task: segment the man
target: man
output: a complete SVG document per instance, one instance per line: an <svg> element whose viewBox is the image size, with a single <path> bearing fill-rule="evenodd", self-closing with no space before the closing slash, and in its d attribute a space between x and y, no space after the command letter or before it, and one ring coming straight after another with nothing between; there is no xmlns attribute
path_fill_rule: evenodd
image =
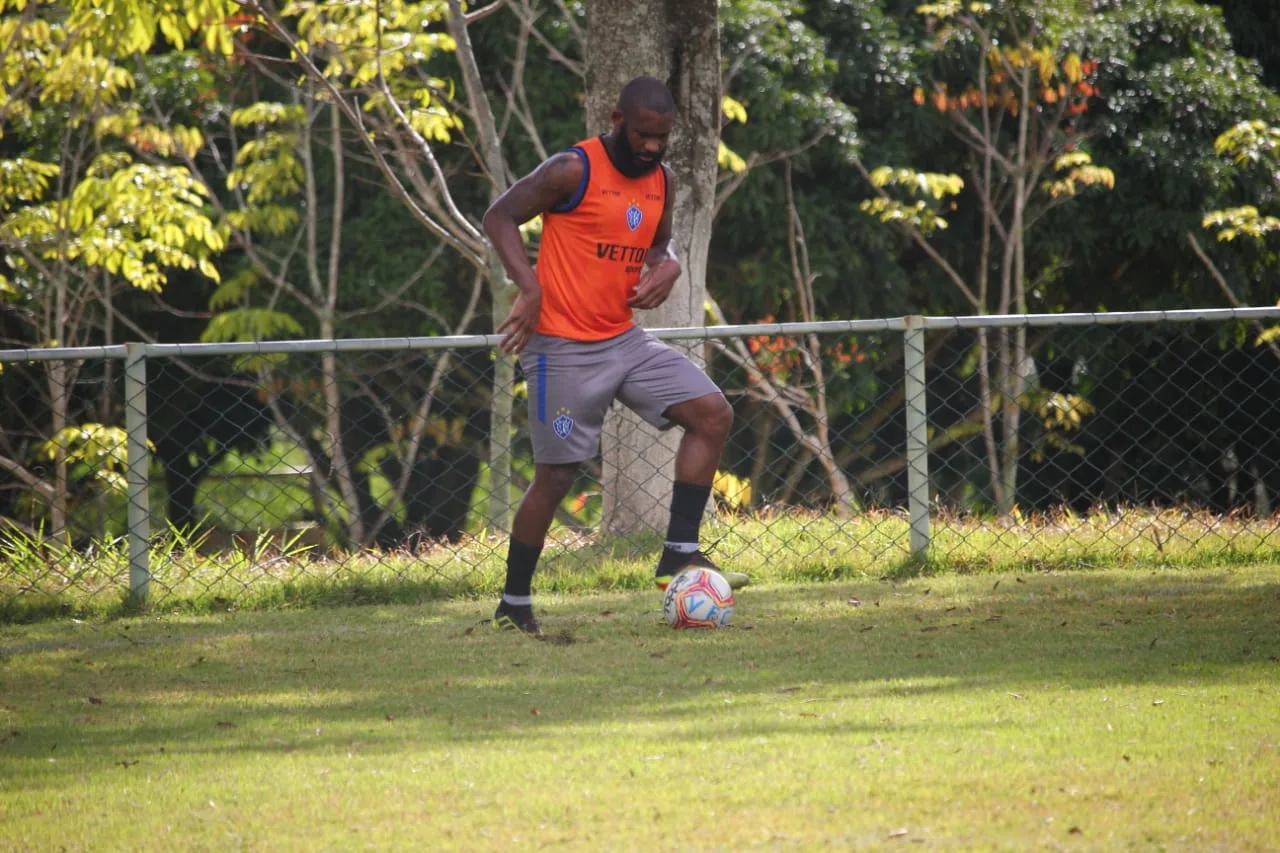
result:
<svg viewBox="0 0 1280 853"><path fill-rule="evenodd" d="M623 87L609 132L553 156L495 200L482 223L519 294L500 328L503 351L518 354L529 385L529 416L535 463L535 476L516 513L510 540L505 591L494 615L494 627L541 635L532 607L531 582L555 510L575 480L579 465L597 454L604 415L615 398L657 427L684 427L675 462L675 479L666 544L654 575L662 590L678 571L691 566L716 567L699 549L699 528L721 452L733 419L732 409L716 385L690 360L634 324L633 309L654 309L667 299L682 270L672 246L674 175L662 162L674 122L675 102L663 82L642 76ZM540 214L544 219L537 271L531 266L518 227ZM724 572L733 585L746 583L746 575Z"/></svg>

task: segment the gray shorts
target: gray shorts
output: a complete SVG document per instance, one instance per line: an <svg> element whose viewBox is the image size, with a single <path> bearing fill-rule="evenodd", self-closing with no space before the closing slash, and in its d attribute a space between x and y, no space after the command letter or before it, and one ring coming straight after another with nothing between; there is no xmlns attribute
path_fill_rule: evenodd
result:
<svg viewBox="0 0 1280 853"><path fill-rule="evenodd" d="M527 382L529 421L535 462L545 464L579 463L593 458L599 450L602 425L609 406L615 398L653 426L665 429L673 425L662 416L669 407L720 391L714 382L682 353L655 338L638 326L604 341L582 342L535 334L518 358Z"/></svg>

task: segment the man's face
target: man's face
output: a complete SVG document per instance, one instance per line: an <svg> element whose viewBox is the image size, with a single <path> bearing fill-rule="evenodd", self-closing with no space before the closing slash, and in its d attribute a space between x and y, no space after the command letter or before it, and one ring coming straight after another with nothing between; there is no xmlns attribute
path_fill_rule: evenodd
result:
<svg viewBox="0 0 1280 853"><path fill-rule="evenodd" d="M636 178L647 174L659 166L665 154L675 117L669 113L658 113L650 110L640 109L630 116L615 112L614 121L616 144L617 167L626 177Z"/></svg>

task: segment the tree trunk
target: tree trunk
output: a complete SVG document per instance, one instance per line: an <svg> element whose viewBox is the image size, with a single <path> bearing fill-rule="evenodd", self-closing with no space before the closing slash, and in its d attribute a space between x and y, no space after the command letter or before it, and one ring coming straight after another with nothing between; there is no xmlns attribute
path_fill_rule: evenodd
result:
<svg viewBox="0 0 1280 853"><path fill-rule="evenodd" d="M1002 460L998 507L1000 518L1010 517L1017 502L1017 479L1020 444L1021 398L1023 393L1026 351L1026 328L1020 326L1013 333L1013 344L1008 343L1008 329L1001 330L1006 336L1004 350L1009 363L1005 364L1007 381L1002 389L1004 408ZM1031 111L1025 108L1019 112L1019 126L1013 186L1013 211L1009 234L1013 266L1011 278L1014 311L1025 315L1027 308L1025 289L1025 214L1030 193L1028 189L1028 155ZM1031 96L1031 71L1027 69L1022 73L1021 90L1021 104L1029 104Z"/></svg>
<svg viewBox="0 0 1280 853"><path fill-rule="evenodd" d="M307 272L322 340L332 340L336 334L335 318L337 274L340 257L344 179L344 164L342 152L340 115L336 106L329 107L335 194L332 211L333 219L328 259L328 277L322 278L319 264L319 208L318 181L313 156L310 120L303 127L299 150L303 162L306 199ZM364 512L356 488L352 465L359 460L348 459L344 443L341 409L342 396L338 375L336 353L326 352L321 356L322 389L325 428L332 473L346 509L345 530L349 546L357 549L366 544L363 517ZM309 89L306 96L309 103L316 102L315 92ZM336 517L335 524L342 524L344 520Z"/></svg>
<svg viewBox="0 0 1280 853"><path fill-rule="evenodd" d="M487 524L492 531L510 532L512 509L512 474L513 402L515 370L515 358L499 351L495 355L494 390L490 406L489 485ZM490 182L490 202L496 200L508 187L507 168L502 149L502 143L490 102L485 92L461 0L449 0L450 14L448 21L450 33L457 43L457 55L472 117L475 123L482 161ZM486 251L484 259L492 305L492 321L495 328L505 320L515 300L514 286L509 283L501 261L491 246Z"/></svg>
<svg viewBox="0 0 1280 853"><path fill-rule="evenodd" d="M586 90L587 132L592 136L610 129L610 117L623 84L644 73L665 81L674 95L678 110L667 161L675 172L675 242L684 272L666 304L637 317L641 325L652 328L701 326L704 322L705 278L715 200L717 151L720 135L721 94L718 14L716 0L597 0L589 4L586 49ZM643 530L665 530L674 458L680 431L659 432L619 406L607 416L603 436L603 529L617 534ZM703 363L701 349L695 345L680 347L697 363Z"/></svg>
<svg viewBox="0 0 1280 853"><path fill-rule="evenodd" d="M66 361L54 361L49 363L49 386L51 401L52 434L56 437L57 442L54 453L54 490L50 510L50 538L55 541L63 541L66 534L69 517L69 483L67 459L63 433L69 422L70 374Z"/></svg>

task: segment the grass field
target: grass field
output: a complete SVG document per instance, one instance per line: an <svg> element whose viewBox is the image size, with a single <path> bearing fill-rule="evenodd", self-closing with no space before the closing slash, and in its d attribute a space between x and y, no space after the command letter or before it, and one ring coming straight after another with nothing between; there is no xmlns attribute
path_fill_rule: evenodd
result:
<svg viewBox="0 0 1280 853"><path fill-rule="evenodd" d="M662 624L654 591L541 595L546 642L490 630L491 598L340 608L181 614L0 626L0 850L616 849L621 850L857 849L1276 850L1280 842L1280 566L1257 564L1191 568L1116 568L765 584L740 591L734 628L710 633L674 632Z"/></svg>

